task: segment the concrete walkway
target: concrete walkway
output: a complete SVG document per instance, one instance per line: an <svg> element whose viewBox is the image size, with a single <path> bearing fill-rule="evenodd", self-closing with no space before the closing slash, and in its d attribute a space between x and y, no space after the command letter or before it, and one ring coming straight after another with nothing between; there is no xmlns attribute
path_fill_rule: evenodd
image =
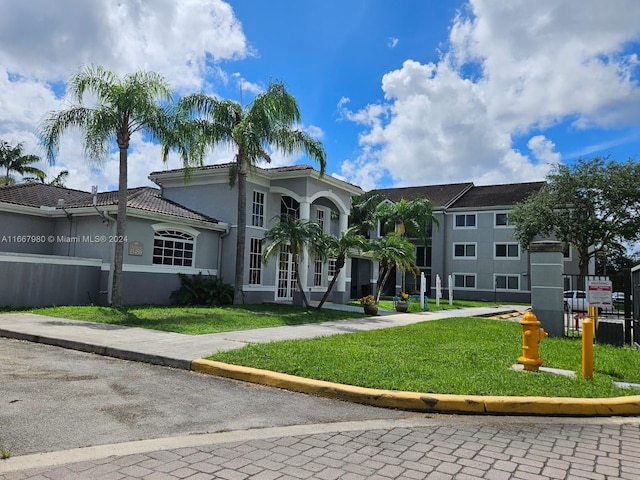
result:
<svg viewBox="0 0 640 480"><path fill-rule="evenodd" d="M317 395L376 406L426 412L591 416L600 415L640 415L640 395L600 399L461 395L433 394L372 389L321 381L268 371L210 361L202 358L217 352L239 348L250 343L260 343L293 339L301 339L409 325L420 322L454 317L491 316L516 319L528 307L507 305L500 307L481 307L433 312L407 313L386 312L380 316L313 324L277 327L194 336L144 329L62 319L26 313L0 314L0 336L37 342L129 360L169 366ZM349 308L342 305L333 308Z"/></svg>
<svg viewBox="0 0 640 480"><path fill-rule="evenodd" d="M314 324L275 327L201 335L189 335L139 328L135 328L50 317L28 313L0 313L0 336L42 343L134 361L140 361L190 370L192 361L218 352L240 348L249 343L265 343L274 341L309 338L408 325L414 323L451 317L488 315L524 311L526 306L513 306L472 308L413 314L381 311L379 316ZM360 307L327 304L325 308L362 311Z"/></svg>

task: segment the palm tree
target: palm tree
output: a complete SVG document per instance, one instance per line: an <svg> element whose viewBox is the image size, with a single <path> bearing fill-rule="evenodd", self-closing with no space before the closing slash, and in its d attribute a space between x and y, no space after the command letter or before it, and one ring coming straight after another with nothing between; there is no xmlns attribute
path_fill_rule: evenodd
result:
<svg viewBox="0 0 640 480"><path fill-rule="evenodd" d="M0 166L7 170L2 183L9 184L15 183L15 179L10 174L12 171L22 175L28 174L33 175L42 180L46 175L43 171L30 165L41 160L37 155L27 155L23 154L23 143L19 143L14 147L4 140L0 142Z"/></svg>
<svg viewBox="0 0 640 480"><path fill-rule="evenodd" d="M439 225L438 219L433 214L433 204L427 197L418 197L410 201L402 199L394 203L382 203L378 205L374 213L374 217L386 226L395 228L402 237L417 238L425 245L427 241L427 226L432 223Z"/></svg>
<svg viewBox="0 0 640 480"><path fill-rule="evenodd" d="M108 144L115 139L119 152L119 180L116 231L117 238L124 238L126 225L128 151L132 135L137 131L166 143L174 121L170 108L171 96L170 87L163 77L157 73L141 71L121 77L99 66L84 66L71 77L68 86L69 94L75 103L66 110L50 112L41 125L41 136L49 161L54 163L62 134L70 128L79 128L84 133L84 152L90 159L98 161L104 159L109 153ZM111 303L114 307L120 307L122 303L122 271L124 252L124 242L115 242ZM83 99L85 93L95 94L96 105L92 107L84 106ZM181 150L183 162L189 163L185 151ZM167 148L163 148L163 161L167 158ZM170 139L175 143L175 136Z"/></svg>
<svg viewBox="0 0 640 480"><path fill-rule="evenodd" d="M302 295L304 306L309 307L309 303L304 291L304 287L301 282L299 274L299 263L304 252L307 248L309 256L316 257L326 258L325 241L325 235L318 223L302 219L297 219L290 215L283 215L278 222L270 229L265 234L263 241L268 243L264 250L262 256L263 262L266 266L270 257L281 252L283 247L288 246L292 255L292 259L298 288Z"/></svg>
<svg viewBox="0 0 640 480"><path fill-rule="evenodd" d="M273 146L285 153L303 152L317 161L320 167L320 174L323 175L326 167L326 154L320 141L311 137L294 126L300 121L300 112L295 98L288 93L281 82L272 82L264 93L257 95L251 103L245 107L236 102L228 100L220 101L206 95L196 94L185 97L179 103L179 108L189 114L202 115L196 121L202 129L202 134L211 148L220 143L233 146L236 152L233 166L230 170L230 184L238 186L236 254L234 286L234 304L243 304L244 255L246 239L247 209L246 186L249 170L257 165L260 160L271 161L267 148Z"/></svg>
<svg viewBox="0 0 640 480"><path fill-rule="evenodd" d="M376 220L375 213L377 208L386 198L380 193L374 190L361 194L352 198L351 210L349 218L349 223L354 226L358 226L359 233L363 235L368 235L369 231L376 229Z"/></svg>
<svg viewBox="0 0 640 480"><path fill-rule="evenodd" d="M371 251L374 258L379 261L380 265L376 290L376 304L379 303L381 292L383 287L386 283L390 274L394 267L404 272L415 272L417 268L415 264L415 249L413 244L408 240L402 237L395 231L380 239L370 242L369 250Z"/></svg>
<svg viewBox="0 0 640 480"><path fill-rule="evenodd" d="M359 226L352 226L342 233L340 237L336 237L332 235L325 235L325 246L322 250L328 258L335 258L335 272L333 277L317 308L321 309L333 288L338 278L338 275L344 266L347 258L351 250L366 250L368 246L368 241L359 233Z"/></svg>

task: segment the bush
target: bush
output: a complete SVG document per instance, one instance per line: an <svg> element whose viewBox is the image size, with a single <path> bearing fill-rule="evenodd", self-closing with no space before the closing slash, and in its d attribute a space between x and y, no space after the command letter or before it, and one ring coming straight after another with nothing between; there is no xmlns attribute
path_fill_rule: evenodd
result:
<svg viewBox="0 0 640 480"><path fill-rule="evenodd" d="M178 274L181 282L181 287L171 293L171 297L179 305L204 305L215 306L228 305L233 303L234 289L232 285L224 283L221 279L213 276L204 276L201 272L196 275L189 276L184 274Z"/></svg>

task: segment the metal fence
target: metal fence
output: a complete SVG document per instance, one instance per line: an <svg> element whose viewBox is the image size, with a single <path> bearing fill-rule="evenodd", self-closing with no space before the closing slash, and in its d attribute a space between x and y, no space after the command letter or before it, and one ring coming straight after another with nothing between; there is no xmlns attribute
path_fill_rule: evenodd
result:
<svg viewBox="0 0 640 480"><path fill-rule="evenodd" d="M611 281L613 287L612 304L599 307L596 322L596 342L621 346L625 344L634 344L640 348L640 322L633 314L633 297L632 293L637 293L634 298L639 298L640 290L639 284L636 292L631 287L631 277L629 272L627 278L623 277L565 275L563 279L564 291L563 305L565 337L582 337L582 322L588 316L589 305L587 297L589 282L593 280L599 281L604 280Z"/></svg>

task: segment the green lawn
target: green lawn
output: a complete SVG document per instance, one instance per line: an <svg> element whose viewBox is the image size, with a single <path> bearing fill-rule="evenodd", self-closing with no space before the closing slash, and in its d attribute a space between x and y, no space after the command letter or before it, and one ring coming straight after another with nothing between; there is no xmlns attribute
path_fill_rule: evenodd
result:
<svg viewBox="0 0 640 480"><path fill-rule="evenodd" d="M640 390L622 389L612 386L613 379L640 383L640 352L625 348L595 345L594 379L590 381L581 379L581 340L547 338L541 344L541 355L544 359L544 366L577 371L577 379L542 373L516 372L510 368L521 354L521 327L518 323L477 318L452 318L402 327L306 340L276 342L269 344L254 344L241 349L213 355L209 359L334 382L373 388L438 393L490 395L532 395L570 397L607 397L627 395L640 395Z"/></svg>
<svg viewBox="0 0 640 480"><path fill-rule="evenodd" d="M29 311L38 314L71 319L126 326L137 327L195 335L289 325L295 325L363 317L364 313L324 309L320 310L315 309L307 310L303 308L284 305L256 305L213 307L142 306L123 307L119 309L91 306L68 306L31 309Z"/></svg>
<svg viewBox="0 0 640 480"><path fill-rule="evenodd" d="M640 352L631 349L595 345L595 365L593 382L581 379L581 340L549 338L542 341L540 349L545 366L577 371L578 379L572 379L548 374L512 371L510 367L521 354L521 327L518 323L477 318L453 318L443 320L422 322L411 326L303 340L251 345L242 349L213 355L210 359L335 382L374 388L439 393L490 395L528 395L590 397L606 397L626 395L640 395L640 390L620 389L612 386L612 380L640 383ZM249 305L217 308L203 307L167 307L141 306L116 309L105 307L57 307L30 309L33 313L73 319L178 332L192 335L286 325L295 325L362 317L363 313L324 309L320 310L282 305ZM392 301L382 302L381 308L393 309ZM457 301L457 307L479 305Z"/></svg>

